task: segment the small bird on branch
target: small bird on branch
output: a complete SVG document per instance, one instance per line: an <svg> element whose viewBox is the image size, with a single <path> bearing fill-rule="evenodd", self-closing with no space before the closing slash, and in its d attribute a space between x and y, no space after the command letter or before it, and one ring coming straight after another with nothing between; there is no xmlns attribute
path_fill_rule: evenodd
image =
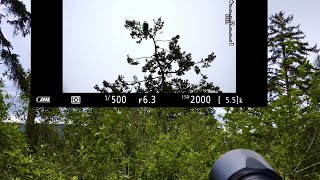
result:
<svg viewBox="0 0 320 180"><path fill-rule="evenodd" d="M147 22L145 21L144 20L143 27L143 33L146 39L147 39L149 32L149 26Z"/></svg>

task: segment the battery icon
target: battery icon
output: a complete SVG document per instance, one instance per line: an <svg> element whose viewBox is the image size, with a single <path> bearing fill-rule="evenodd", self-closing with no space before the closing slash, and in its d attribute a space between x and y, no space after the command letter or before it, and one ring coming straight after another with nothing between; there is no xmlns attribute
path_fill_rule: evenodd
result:
<svg viewBox="0 0 320 180"><path fill-rule="evenodd" d="M39 96L36 98L36 102L39 103L50 103L50 96Z"/></svg>

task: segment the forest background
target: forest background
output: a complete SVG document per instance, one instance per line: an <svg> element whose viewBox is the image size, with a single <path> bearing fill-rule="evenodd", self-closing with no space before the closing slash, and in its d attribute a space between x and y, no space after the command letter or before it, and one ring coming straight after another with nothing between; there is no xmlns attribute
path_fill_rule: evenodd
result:
<svg viewBox="0 0 320 180"><path fill-rule="evenodd" d="M212 164L224 153L235 148L244 148L253 150L261 154L284 179L320 179L320 66L319 49L305 40L305 34L298 25L294 23L294 17L281 11L270 16L268 27L268 46L269 52L268 65L268 108L224 108L225 112L217 118L214 108L31 108L29 104L31 71L22 67L20 60L7 36L14 34L24 37L31 36L31 14L22 2L17 0L8 0L0 2L6 13L1 14L1 26L5 23L12 26L15 31L5 35L0 29L0 62L5 68L1 77L0 116L0 179L196 179L207 179ZM194 84L184 84L180 81L165 81L163 67L151 65L145 67L146 73L154 74L156 69L162 72L160 80L156 82L146 78L145 82L155 85L144 89L136 88L136 90L146 91L209 90L218 90L214 84L206 84L206 78L199 71L204 83ZM196 72L200 69L188 54L183 52L178 44L179 36L174 36L170 41L166 54L156 48L152 60L180 60L181 67L175 73L176 77L192 67ZM143 40L142 32L134 21L125 21L124 26L131 32L137 32L131 37ZM131 84L119 83L114 84L103 82L103 90L111 89L113 91L124 90ZM14 97L5 90L4 83L7 79L14 83L19 93L19 98ZM156 38L156 28L161 29L163 21L160 19L151 25L150 38ZM12 123L12 113L26 124L22 133L20 123ZM199 63L210 64L216 57L209 54L207 58ZM128 63L135 63L133 59L127 58Z"/></svg>

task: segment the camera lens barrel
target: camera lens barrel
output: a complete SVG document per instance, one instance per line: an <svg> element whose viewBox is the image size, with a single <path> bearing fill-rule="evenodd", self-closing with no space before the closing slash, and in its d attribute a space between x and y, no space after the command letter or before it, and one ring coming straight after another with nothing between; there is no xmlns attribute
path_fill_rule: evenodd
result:
<svg viewBox="0 0 320 180"><path fill-rule="evenodd" d="M237 149L228 152L224 154L217 160L212 168L209 176L209 180L283 180L268 163L261 155L253 151L245 149Z"/></svg>

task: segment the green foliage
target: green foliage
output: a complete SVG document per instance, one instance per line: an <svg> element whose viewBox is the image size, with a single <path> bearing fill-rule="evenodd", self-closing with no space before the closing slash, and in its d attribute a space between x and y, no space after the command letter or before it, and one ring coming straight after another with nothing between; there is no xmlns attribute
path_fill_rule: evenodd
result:
<svg viewBox="0 0 320 180"><path fill-rule="evenodd" d="M8 100L8 93L7 95L4 91L3 93L3 90L4 85L1 78L0 79L0 121L1 121L7 118L7 112L9 108L10 104L11 103L7 103L5 102L6 100L7 98Z"/></svg>
<svg viewBox="0 0 320 180"><path fill-rule="evenodd" d="M6 96L2 91L3 86L0 80L0 173L0 179L33 179L64 179L62 174L58 172L53 161L48 158L41 155L44 151L40 151L38 155L30 154L30 150L26 138L20 131L18 124L12 123L5 123L4 120L8 120L7 112L9 107L5 102Z"/></svg>
<svg viewBox="0 0 320 180"><path fill-rule="evenodd" d="M27 151L26 143L22 141L21 143L26 147L17 148L9 151L4 151L0 157L1 163L1 170L2 174L0 176L1 179L31 179L65 179L62 173L57 171L58 168L53 164L52 160L39 156L34 156L23 151ZM16 133L20 133L17 130Z"/></svg>
<svg viewBox="0 0 320 180"><path fill-rule="evenodd" d="M320 65L318 69L317 67L316 69L312 75L311 74L312 78L312 79L310 83L311 83L311 87L309 91L310 91L311 101L314 107L319 111L320 111L320 85L319 87L320 81Z"/></svg>
<svg viewBox="0 0 320 180"><path fill-rule="evenodd" d="M72 144L73 156L68 157L61 154L64 158L59 159L69 161L65 173L72 172L67 176L88 179L176 179L207 179L207 175L215 159L224 152L220 140L223 135L223 131L216 119L211 116L205 116L201 113L194 111L187 114L178 114L183 110L180 108L163 108L159 109L139 108L90 108L86 110L80 109L68 109L67 118L75 118L75 125L68 125L65 129L66 137L65 141ZM176 118L169 120L168 114L177 114ZM71 159L77 162L70 164Z"/></svg>

